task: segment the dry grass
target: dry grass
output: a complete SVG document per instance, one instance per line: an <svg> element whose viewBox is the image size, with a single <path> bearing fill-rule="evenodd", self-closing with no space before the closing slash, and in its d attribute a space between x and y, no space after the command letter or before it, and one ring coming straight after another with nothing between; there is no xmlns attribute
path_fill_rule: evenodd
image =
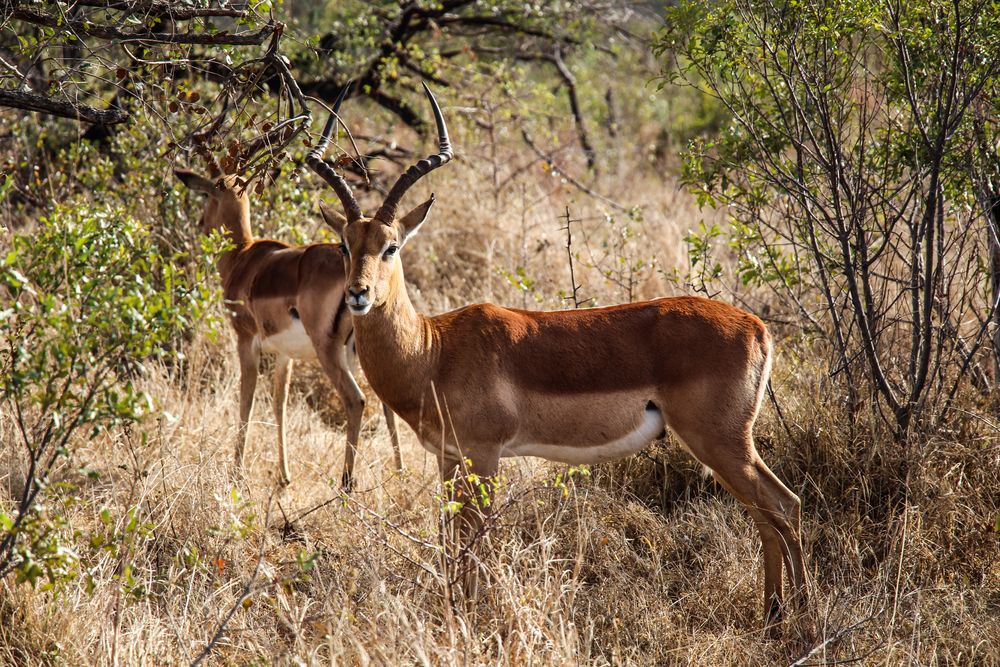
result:
<svg viewBox="0 0 1000 667"><path fill-rule="evenodd" d="M358 489L346 502L329 486L342 465L342 420L315 368L301 369L293 386L287 421L294 483L283 491L276 486L276 449L266 379L259 385L245 481L236 481L230 464L236 433L237 372L230 339L215 344L200 338L191 344L183 375L153 368L144 386L168 415L130 433L116 432L79 443L63 478L77 484L79 501L67 510L80 557L80 577L56 591L41 591L6 580L0 584L0 662L10 664L179 664L197 657L232 607L237 608L209 661L215 664L658 664L731 665L792 663L808 650L794 638L767 641L760 635L760 544L748 515L669 442L625 462L603 466L563 490L552 482L564 467L523 458L505 463L499 526L490 534L489 584L477 608L456 613L446 602L439 549L436 463L403 427L404 474L392 472L389 440L375 400L370 401L358 464ZM872 423L848 429L825 369L804 340L780 342L773 383L786 423L767 402L756 432L765 459L804 501L804 537L822 643L804 664L1000 664L1000 561L993 523L1000 510L1000 424L975 405L932 438L896 444ZM427 228L406 252L407 274L418 309L435 312L477 300L552 308L566 305L558 292L570 288L559 216L567 205L596 251L615 238L589 201L540 170L530 186L475 200L448 195L483 187L484 174L460 169L435 181L440 201ZM658 258L657 269L639 272L636 298L686 290L671 274L686 271L680 240L698 210L658 173L612 173L602 182L631 183L618 197L646 207L628 251ZM622 286L586 264L587 250L578 245L583 296L609 303L622 299ZM121 532L133 507L147 528L122 536L115 551L90 547L90 536L106 533L98 514L105 507ZM535 286L519 291L499 271L523 267ZM82 465L101 473L95 481L77 471Z"/></svg>
<svg viewBox="0 0 1000 667"><path fill-rule="evenodd" d="M259 394L246 484L233 482L230 460L234 437L236 375L223 347L199 343L185 383L159 374L148 385L176 419L150 428L147 444L118 439L82 443L77 460L104 473L83 486L70 523L85 536L99 529L98 510L107 507L120 524L132 506L153 526L118 557L81 548L83 568L96 588L88 595L81 580L52 595L5 581L1 596L3 662L91 664L182 663L197 655L251 580L250 605L236 612L212 659L220 664L272 663L285 664L771 664L794 661L804 649L795 640L765 641L759 634L760 545L743 510L670 444L572 483L566 493L550 484L561 467L526 459L506 463L501 525L491 534L490 584L477 609L456 615L443 600L443 579L436 544L438 508L435 462L406 431L403 476L392 473L388 437L377 410L371 409L359 462L359 490L345 504L327 484L341 466L342 433L319 422L299 391L291 396L289 420L295 482L283 492L275 486L276 457L266 391ZM912 458L908 484L892 478L900 462L876 444L866 452L852 451L830 427L831 411L811 411L807 388L799 385L801 402L784 405L801 437L792 445L768 408L758 431L766 456L805 499L805 532L816 608L826 637L844 635L811 658L813 664L860 657L863 664L991 664L1000 660L995 632L1000 606L996 541L989 518L997 512L997 439L984 432L928 444ZM138 598L123 592L119 574L127 564L146 593ZM296 559L318 552L314 568L304 575ZM232 524L241 522L252 526L242 538ZM333 498L333 502L296 521L300 514Z"/></svg>

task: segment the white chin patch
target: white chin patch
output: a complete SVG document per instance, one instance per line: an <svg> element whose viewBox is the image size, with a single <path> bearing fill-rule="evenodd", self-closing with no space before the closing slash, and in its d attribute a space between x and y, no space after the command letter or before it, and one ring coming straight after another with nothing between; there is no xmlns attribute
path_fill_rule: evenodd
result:
<svg viewBox="0 0 1000 667"><path fill-rule="evenodd" d="M372 308L372 304L370 303L363 306L349 305L350 312L354 315L358 316L367 314Z"/></svg>

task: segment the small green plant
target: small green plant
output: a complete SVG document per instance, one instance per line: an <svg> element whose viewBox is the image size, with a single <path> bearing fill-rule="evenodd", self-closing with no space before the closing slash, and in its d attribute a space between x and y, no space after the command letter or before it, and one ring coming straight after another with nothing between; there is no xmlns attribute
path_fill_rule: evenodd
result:
<svg viewBox="0 0 1000 667"><path fill-rule="evenodd" d="M645 237L642 231L644 222L640 209L632 209L619 218L609 214L605 216L605 235L597 251L592 247L589 241L585 240L585 245L588 251L588 261L583 264L589 268L596 269L608 283L615 286L619 291L619 301L630 303L636 300L639 287L656 269L658 262L656 256L647 254L645 246Z"/></svg>
<svg viewBox="0 0 1000 667"><path fill-rule="evenodd" d="M499 273L511 286L521 294L524 307L527 307L528 295L532 295L536 302L540 299L539 295L535 293L536 287L536 281L529 276L526 270L523 266L517 266L513 272L500 269Z"/></svg>
<svg viewBox="0 0 1000 667"><path fill-rule="evenodd" d="M696 290L706 294L710 294L709 285L722 276L722 265L713 256L714 243L721 233L718 225L707 226L703 219L696 230L689 230L683 240L687 246L688 255L690 264L690 278Z"/></svg>
<svg viewBox="0 0 1000 667"><path fill-rule="evenodd" d="M570 484L575 477L582 477L589 478L591 474L591 470L589 465L584 464L577 466L569 466L564 470L560 470L550 484L546 481L545 486L550 486L555 489L559 490L563 498L569 497Z"/></svg>

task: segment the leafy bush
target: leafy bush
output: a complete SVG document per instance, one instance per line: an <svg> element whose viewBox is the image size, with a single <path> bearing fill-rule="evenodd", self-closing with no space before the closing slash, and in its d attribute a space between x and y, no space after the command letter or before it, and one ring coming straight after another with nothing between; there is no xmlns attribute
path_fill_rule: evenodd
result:
<svg viewBox="0 0 1000 667"><path fill-rule="evenodd" d="M190 273L181 267L182 257L163 255L152 241L150 230L119 208L78 206L58 208L51 217L41 220L36 230L13 237L12 247L0 261L0 288L3 299L0 315L0 399L4 412L13 416L14 433L5 446L24 464L22 481L8 481L9 499L0 499L0 577L16 569L18 580L35 584L43 576L52 584L72 574L73 551L58 538L63 528L60 512L47 504L60 502L56 493L49 493L60 461L70 458L75 437L93 437L102 431L134 424L154 410L152 398L136 388L134 380L144 373L144 361L181 356L178 339L206 314L206 305L215 299L204 266Z"/></svg>
<svg viewBox="0 0 1000 667"><path fill-rule="evenodd" d="M1000 16L990 4L928 0L902 5L876 5L861 1L773 6L737 0L714 3L682 2L668 11L668 26L659 37L658 50L671 60L665 78L700 89L724 105L732 121L717 137L691 143L683 175L702 204L723 205L733 219L729 243L739 256L737 272L742 284L767 285L812 335L826 338L834 352L830 365L845 381L849 409L854 415L869 391L880 399L871 405L901 434L914 425L930 431L948 411L965 376L985 387L974 367L985 360L984 341L1000 310L1000 292L988 293L987 257L996 243L985 202L987 152L975 137L995 132L995 121L977 111L1000 106ZM710 263L701 246L702 264Z"/></svg>

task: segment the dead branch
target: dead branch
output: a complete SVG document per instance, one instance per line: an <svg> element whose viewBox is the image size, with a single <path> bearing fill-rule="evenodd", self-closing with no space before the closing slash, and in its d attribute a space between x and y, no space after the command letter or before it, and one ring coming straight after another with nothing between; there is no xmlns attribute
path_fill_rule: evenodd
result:
<svg viewBox="0 0 1000 667"><path fill-rule="evenodd" d="M154 44L159 43L201 45L261 45L276 29L277 23L270 22L255 31L233 34L224 31L216 33L200 32L186 32L164 33L145 30L128 32L104 25L96 24L88 20L78 19L65 16L55 16L23 8L15 8L11 14L11 18L33 24L57 29L73 33L78 37L93 37L121 42L140 42Z"/></svg>
<svg viewBox="0 0 1000 667"><path fill-rule="evenodd" d="M128 118L127 112L119 108L111 108L103 110L91 106L75 104L67 101L59 101L39 94L10 90L0 90L0 106L44 113L61 117L75 119L85 122L103 125L111 125L123 122Z"/></svg>
<svg viewBox="0 0 1000 667"><path fill-rule="evenodd" d="M584 193L605 203L615 209L624 212L628 212L632 210L595 191L571 176L561 167L554 161L551 155L547 154L537 147L526 130L522 129L522 137L525 142L541 159L545 160L551 169L563 178L569 183Z"/></svg>

